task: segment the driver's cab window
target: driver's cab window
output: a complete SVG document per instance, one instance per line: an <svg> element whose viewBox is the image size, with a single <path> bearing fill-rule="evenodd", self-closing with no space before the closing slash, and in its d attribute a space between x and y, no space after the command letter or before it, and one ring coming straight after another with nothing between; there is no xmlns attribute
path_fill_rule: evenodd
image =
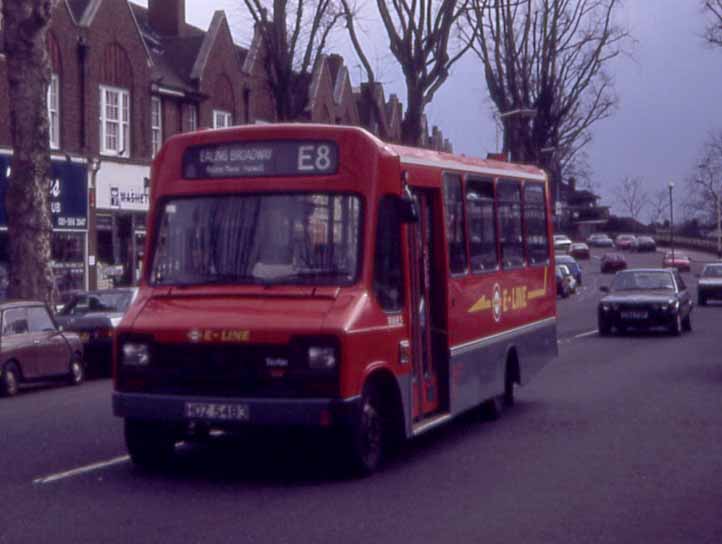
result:
<svg viewBox="0 0 722 544"><path fill-rule="evenodd" d="M26 311L24 308L17 308L13 309L5 310L3 317L2 336L13 336L27 333L29 329Z"/></svg>
<svg viewBox="0 0 722 544"><path fill-rule="evenodd" d="M55 331L55 326L47 311L44 307L37 306L28 308L28 320L30 332L42 332Z"/></svg>
<svg viewBox="0 0 722 544"><path fill-rule="evenodd" d="M373 286L374 292L379 303L385 311L394 312L402 309L404 302L401 245L401 227L396 196L384 196L380 201L376 234Z"/></svg>

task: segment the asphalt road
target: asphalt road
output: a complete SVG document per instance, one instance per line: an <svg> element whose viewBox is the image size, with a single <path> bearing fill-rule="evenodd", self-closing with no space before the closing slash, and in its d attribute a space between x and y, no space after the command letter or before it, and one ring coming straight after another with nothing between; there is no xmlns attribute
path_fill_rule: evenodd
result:
<svg viewBox="0 0 722 544"><path fill-rule="evenodd" d="M49 542L394 542L720 543L722 538L722 303L693 310L693 332L677 338L657 333L600 338L596 333L595 308L600 286L611 279L598 274L598 259L585 264L583 287L577 295L559 302L559 358L518 394L518 404L495 422L484 422L472 414L411 443L379 473L362 481L340 478L323 444L306 437L264 437L264 441L217 439L208 445L182 445L176 463L163 473L149 474L134 468L125 457L121 422L111 416L109 380L95 381L78 386L26 390L17 398L0 400L0 543ZM631 255L631 265L658 265L660 255Z"/></svg>

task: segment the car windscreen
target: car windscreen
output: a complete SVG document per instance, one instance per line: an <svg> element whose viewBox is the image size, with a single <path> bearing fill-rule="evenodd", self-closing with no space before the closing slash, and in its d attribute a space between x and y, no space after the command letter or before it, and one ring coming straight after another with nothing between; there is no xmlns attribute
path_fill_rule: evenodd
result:
<svg viewBox="0 0 722 544"><path fill-rule="evenodd" d="M611 287L612 291L639 290L674 290L675 287L672 275L668 272L662 271L628 271L626 272L619 272L615 277Z"/></svg>
<svg viewBox="0 0 722 544"><path fill-rule="evenodd" d="M115 291L111 292L92 292L75 295L63 308L59 315L68 316L74 316L97 312L106 313L122 313L126 311L133 297L133 293L129 291Z"/></svg>
<svg viewBox="0 0 722 544"><path fill-rule="evenodd" d="M361 224L361 199L355 195L322 193L262 194L202 196L169 200L164 205L158 220L150 282L157 285L244 284L341 285L354 282L358 273Z"/></svg>
<svg viewBox="0 0 722 544"><path fill-rule="evenodd" d="M702 273L702 277L711 278L722 278L722 265L718 266L709 266L705 267Z"/></svg>

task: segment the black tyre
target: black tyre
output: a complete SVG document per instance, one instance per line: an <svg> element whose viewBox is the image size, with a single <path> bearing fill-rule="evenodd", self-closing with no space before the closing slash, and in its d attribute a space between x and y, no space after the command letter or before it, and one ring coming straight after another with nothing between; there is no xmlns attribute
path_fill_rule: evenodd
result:
<svg viewBox="0 0 722 544"><path fill-rule="evenodd" d="M85 369L84 365L80 356L76 354L72 359L69 366L68 383L71 385L78 385L84 381L85 377Z"/></svg>
<svg viewBox="0 0 722 544"><path fill-rule="evenodd" d="M503 404L507 407L512 407L515 403L515 384L517 380L517 375L515 363L516 362L512 361L507 364L505 376L505 384L503 398Z"/></svg>
<svg viewBox="0 0 722 544"><path fill-rule="evenodd" d="M161 424L125 419L125 439L127 448L133 463L144 468L155 469L161 468L169 464L173 457L175 449L175 435Z"/></svg>
<svg viewBox="0 0 722 544"><path fill-rule="evenodd" d="M344 439L348 447L351 469L355 474L363 476L371 474L378 469L382 462L386 446L385 442L388 434L386 414L383 413L383 404L378 389L372 384L367 384L364 388L362 395L360 408L355 422L349 430L349 435Z"/></svg>
<svg viewBox="0 0 722 544"><path fill-rule="evenodd" d="M684 331L689 332L692 330L691 311L682 321L682 327Z"/></svg>
<svg viewBox="0 0 722 544"><path fill-rule="evenodd" d="M609 336L611 333L611 325L603 320L599 320L598 323L598 331L600 336Z"/></svg>
<svg viewBox="0 0 722 544"><path fill-rule="evenodd" d="M682 321L681 317L679 313L677 313L674 318L670 326L670 331L672 335L678 336L682 334L683 327L682 326Z"/></svg>
<svg viewBox="0 0 722 544"><path fill-rule="evenodd" d="M481 406L481 411L482 419L489 421L496 421L501 417L503 409L504 400L504 395L499 396L486 400Z"/></svg>
<svg viewBox="0 0 722 544"><path fill-rule="evenodd" d="M2 370L2 376L0 379L0 395L8 397L14 396L18 393L19 387L20 375L16 365L10 363Z"/></svg>

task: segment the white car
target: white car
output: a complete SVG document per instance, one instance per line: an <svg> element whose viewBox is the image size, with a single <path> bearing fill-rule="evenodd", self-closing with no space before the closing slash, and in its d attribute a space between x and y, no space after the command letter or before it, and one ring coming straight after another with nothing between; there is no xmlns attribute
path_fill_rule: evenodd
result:
<svg viewBox="0 0 722 544"><path fill-rule="evenodd" d="M554 248L555 252L566 253L569 249L572 243L571 239L566 235L563 234L553 235Z"/></svg>

